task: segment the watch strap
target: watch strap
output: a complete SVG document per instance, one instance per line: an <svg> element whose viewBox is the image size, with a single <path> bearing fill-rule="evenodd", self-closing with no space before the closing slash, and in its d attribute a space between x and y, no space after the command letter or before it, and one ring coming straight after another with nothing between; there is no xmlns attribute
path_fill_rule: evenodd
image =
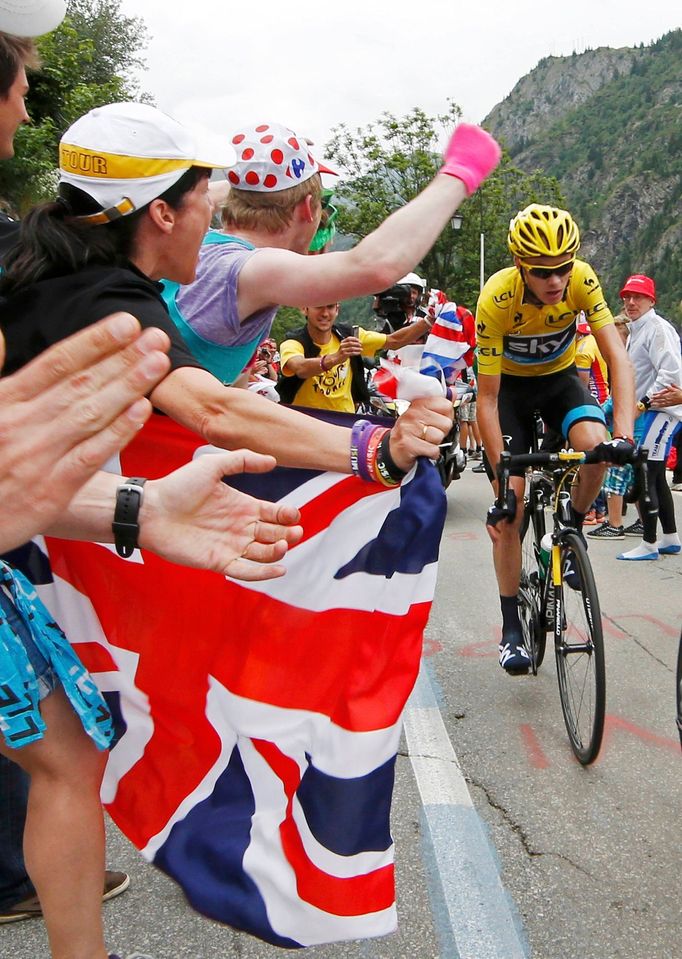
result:
<svg viewBox="0 0 682 959"><path fill-rule="evenodd" d="M139 528L139 513L142 503L145 478L131 477L119 486L116 493L116 503L112 528L116 551L122 558L129 558L138 546Z"/></svg>

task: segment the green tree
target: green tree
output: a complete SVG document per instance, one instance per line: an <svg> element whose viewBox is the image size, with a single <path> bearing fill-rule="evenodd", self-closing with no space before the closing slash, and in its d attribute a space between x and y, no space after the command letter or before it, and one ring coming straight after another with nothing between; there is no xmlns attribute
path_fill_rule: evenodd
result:
<svg viewBox="0 0 682 959"><path fill-rule="evenodd" d="M272 326L271 335L278 345L287 338L287 334L305 324L305 318L299 309L292 307L281 307L278 311Z"/></svg>
<svg viewBox="0 0 682 959"><path fill-rule="evenodd" d="M141 91L131 72L142 63L140 55L147 43L146 30L140 18L123 16L120 10L120 0L71 0L66 19L60 28L37 41L43 67L31 76L27 105L33 123L18 130L15 142L17 157L0 165L0 195L2 206L10 212L21 214L32 204L53 194L55 186L59 139L66 128L77 118L92 108L109 102L150 99Z"/></svg>
<svg viewBox="0 0 682 959"><path fill-rule="evenodd" d="M363 129L350 130L344 125L335 128L324 152L346 176L334 191L340 205L339 231L358 240L373 230L392 212L416 196L436 174L442 163L439 146L461 117L461 109L449 100L446 112L431 118L417 107L402 119L386 112L376 121ZM531 202L561 203L562 199L557 180L538 171L525 173L514 166L505 151L499 167L476 194L462 205L463 225L459 232L448 226L418 267L418 272L427 277L429 285L439 288L463 303L473 304L478 296L480 265L480 233L485 235L485 276L509 264L506 240L508 222L517 210ZM366 299L361 305L349 304L354 315L368 308Z"/></svg>

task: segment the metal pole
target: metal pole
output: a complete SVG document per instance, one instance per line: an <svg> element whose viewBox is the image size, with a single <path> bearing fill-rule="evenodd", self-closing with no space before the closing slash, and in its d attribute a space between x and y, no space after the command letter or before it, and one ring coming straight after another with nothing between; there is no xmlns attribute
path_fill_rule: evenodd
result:
<svg viewBox="0 0 682 959"><path fill-rule="evenodd" d="M485 237L483 225L483 192L482 188L479 192L480 231L480 251L479 255L480 271L480 291L482 291L485 281Z"/></svg>
<svg viewBox="0 0 682 959"><path fill-rule="evenodd" d="M485 235L483 231L480 234L480 290L482 290L485 282Z"/></svg>

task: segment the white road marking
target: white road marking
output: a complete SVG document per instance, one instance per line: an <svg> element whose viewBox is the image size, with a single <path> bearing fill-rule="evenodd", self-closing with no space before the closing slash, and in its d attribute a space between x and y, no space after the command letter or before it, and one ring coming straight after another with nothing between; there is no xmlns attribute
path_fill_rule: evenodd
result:
<svg viewBox="0 0 682 959"><path fill-rule="evenodd" d="M527 959L529 952L516 910L500 879L495 853L475 808L441 715L432 682L424 663L403 718L409 755L423 804L425 819L432 850L435 878L439 887L435 894L442 908L433 910L445 958L452 959L452 945L456 946L458 959Z"/></svg>

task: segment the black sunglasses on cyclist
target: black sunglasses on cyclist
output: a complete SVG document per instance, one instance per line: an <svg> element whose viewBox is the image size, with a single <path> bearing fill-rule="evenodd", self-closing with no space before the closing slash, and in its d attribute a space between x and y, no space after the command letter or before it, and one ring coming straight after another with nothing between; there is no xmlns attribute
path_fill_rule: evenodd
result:
<svg viewBox="0 0 682 959"><path fill-rule="evenodd" d="M537 267L531 266L522 262L520 264L532 277L544 280L549 279L552 275L556 275L560 277L564 277L570 273L576 260L572 259L557 266L549 267Z"/></svg>

